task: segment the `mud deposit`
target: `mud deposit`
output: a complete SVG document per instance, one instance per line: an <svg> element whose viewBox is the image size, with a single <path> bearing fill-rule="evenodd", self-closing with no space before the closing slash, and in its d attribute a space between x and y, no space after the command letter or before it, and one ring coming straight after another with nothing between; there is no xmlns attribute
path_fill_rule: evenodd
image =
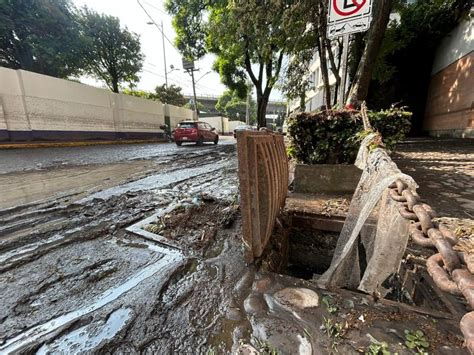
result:
<svg viewBox="0 0 474 355"><path fill-rule="evenodd" d="M225 203L217 202L208 196L198 196L188 205L181 204L170 212L158 217L145 228L148 232L158 234L172 242L186 249L190 248L199 250L215 240L218 230L224 226L228 226L232 223L237 211L236 206L230 206Z"/></svg>
<svg viewBox="0 0 474 355"><path fill-rule="evenodd" d="M147 169L117 185L98 181L94 188L76 191L79 195L55 197L42 196L41 201L0 210L0 353L31 353L220 354L233 353L252 348L284 354L358 353L366 351L374 341L387 342L391 352L410 353L404 345L404 329L421 330L427 335L430 351L452 354L464 353L457 322L442 314L436 317L415 313L404 308L375 302L371 297L345 291L338 294L320 290L310 281L260 271L244 264L240 217L235 208L238 185L235 146L219 146L211 149L172 151L169 156L150 157L152 170ZM159 215L164 225L154 231L176 244L172 247L159 242L155 233L142 235L126 231L130 227L148 220L158 222ZM66 175L72 167L46 168L45 174L57 169ZM8 172L13 180L16 173Z"/></svg>

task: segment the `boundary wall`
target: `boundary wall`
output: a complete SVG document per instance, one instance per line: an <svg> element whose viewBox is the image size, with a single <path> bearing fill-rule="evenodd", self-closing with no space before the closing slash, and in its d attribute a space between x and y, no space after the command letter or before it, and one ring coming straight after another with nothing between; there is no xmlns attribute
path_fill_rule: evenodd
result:
<svg viewBox="0 0 474 355"><path fill-rule="evenodd" d="M51 140L118 139L159 139L164 137L164 131L159 127L166 123L173 129L181 120L194 118L194 111L183 108L164 104L159 102L117 93L83 84L22 70L14 70L0 67L0 141Z"/></svg>

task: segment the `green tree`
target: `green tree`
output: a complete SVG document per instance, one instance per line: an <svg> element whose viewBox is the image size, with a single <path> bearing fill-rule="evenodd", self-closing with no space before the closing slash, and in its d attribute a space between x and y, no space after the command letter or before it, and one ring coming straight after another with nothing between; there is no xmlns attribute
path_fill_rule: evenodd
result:
<svg viewBox="0 0 474 355"><path fill-rule="evenodd" d="M157 99L163 103L169 104L181 107L185 105L187 101L181 92L182 88L178 86L172 84L167 86L163 84L163 85L155 87L155 94L153 94Z"/></svg>
<svg viewBox="0 0 474 355"><path fill-rule="evenodd" d="M86 51L84 56L84 60L88 73L97 78L104 81L109 88L114 92L119 92L119 85L122 83L128 83L132 85L138 81L137 73L142 69L144 56L141 51L141 47L138 34L129 32L127 28L121 28L119 19L115 17L101 14L85 7L81 10L81 29L86 42Z"/></svg>
<svg viewBox="0 0 474 355"><path fill-rule="evenodd" d="M181 87L175 85L171 85L167 87L164 85L160 85L155 88L155 92L151 92L140 90L123 89L123 93L133 96L139 97L151 100L159 101L159 102L177 106L181 107L186 105L187 101L185 97L181 93Z"/></svg>
<svg viewBox="0 0 474 355"><path fill-rule="evenodd" d="M347 104L359 106L357 105L368 97L367 96L372 75L384 36L388 23L394 0L380 0L374 3L373 19L371 26L366 36L366 44L357 68L350 90L347 100Z"/></svg>
<svg viewBox="0 0 474 355"><path fill-rule="evenodd" d="M177 35L176 43L181 52L188 58L198 59L208 52L216 54L217 58L213 68L219 72L222 82L230 89L236 92L239 97L244 98L247 90L246 81L248 76L255 87L257 100L257 120L259 126L266 126L265 115L270 94L279 77L284 55L293 53L306 29L306 22L301 20L302 16L299 1L282 0L270 0L266 1L252 0L224 0L218 1L196 0L167 0L167 9L174 17L173 22Z"/></svg>
<svg viewBox="0 0 474 355"><path fill-rule="evenodd" d="M197 101L197 108L199 111L200 112L204 112L206 109L204 105L201 102ZM188 101L183 107L194 111L194 104L190 101Z"/></svg>
<svg viewBox="0 0 474 355"><path fill-rule="evenodd" d="M22 69L61 78L78 75L83 68L82 54L83 48L76 13L69 0L0 0L0 66L16 69Z"/></svg>
<svg viewBox="0 0 474 355"><path fill-rule="evenodd" d="M215 107L217 110L227 117L233 120L238 120L245 121L246 113L246 105L247 107L246 99L241 99L235 91L228 89L220 96ZM250 117L250 122L252 123L256 121L257 112L255 100L251 96L250 101L249 109Z"/></svg>
<svg viewBox="0 0 474 355"><path fill-rule="evenodd" d="M281 88L289 100L300 98L300 110L304 112L306 99L305 95L306 91L312 84L308 75L308 69L315 54L320 58L320 65L321 79L323 83L325 101L326 107L331 107L332 102L335 103L337 99L337 92L341 79L339 74L340 70L340 58L342 50L342 41L338 39L329 40L326 35L327 29L327 1L323 0L312 1L310 0L302 0L295 3L299 10L300 17L300 21L306 24L306 30L300 37L295 46L293 55L289 58L284 77L280 83ZM332 73L335 79L335 95L332 96L329 78L329 72Z"/></svg>
<svg viewBox="0 0 474 355"><path fill-rule="evenodd" d="M128 95L152 100L155 99L154 96L155 95L154 93L142 90L128 89L127 88L122 91L123 94L127 94Z"/></svg>

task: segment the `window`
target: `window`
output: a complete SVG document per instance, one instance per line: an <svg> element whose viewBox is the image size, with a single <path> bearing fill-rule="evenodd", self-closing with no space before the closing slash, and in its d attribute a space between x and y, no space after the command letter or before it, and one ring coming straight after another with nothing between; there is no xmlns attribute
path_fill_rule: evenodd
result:
<svg viewBox="0 0 474 355"><path fill-rule="evenodd" d="M179 128L196 128L196 124L192 122L184 122L179 124Z"/></svg>

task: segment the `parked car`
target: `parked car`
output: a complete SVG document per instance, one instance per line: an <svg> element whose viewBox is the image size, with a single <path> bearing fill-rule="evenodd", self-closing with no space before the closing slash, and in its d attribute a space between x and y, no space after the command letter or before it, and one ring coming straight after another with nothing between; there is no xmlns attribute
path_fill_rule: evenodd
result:
<svg viewBox="0 0 474 355"><path fill-rule="evenodd" d="M215 132L215 128L211 126L206 122L192 121L183 121L178 124L178 127L174 130L173 134L173 138L177 146L181 146L182 143L191 142L201 145L205 142L212 142L217 145L219 140L219 135Z"/></svg>
<svg viewBox="0 0 474 355"><path fill-rule="evenodd" d="M234 135L234 138L236 138L236 132L239 131L256 131L256 127L249 125L243 124L245 125L240 125L235 127L233 135Z"/></svg>

